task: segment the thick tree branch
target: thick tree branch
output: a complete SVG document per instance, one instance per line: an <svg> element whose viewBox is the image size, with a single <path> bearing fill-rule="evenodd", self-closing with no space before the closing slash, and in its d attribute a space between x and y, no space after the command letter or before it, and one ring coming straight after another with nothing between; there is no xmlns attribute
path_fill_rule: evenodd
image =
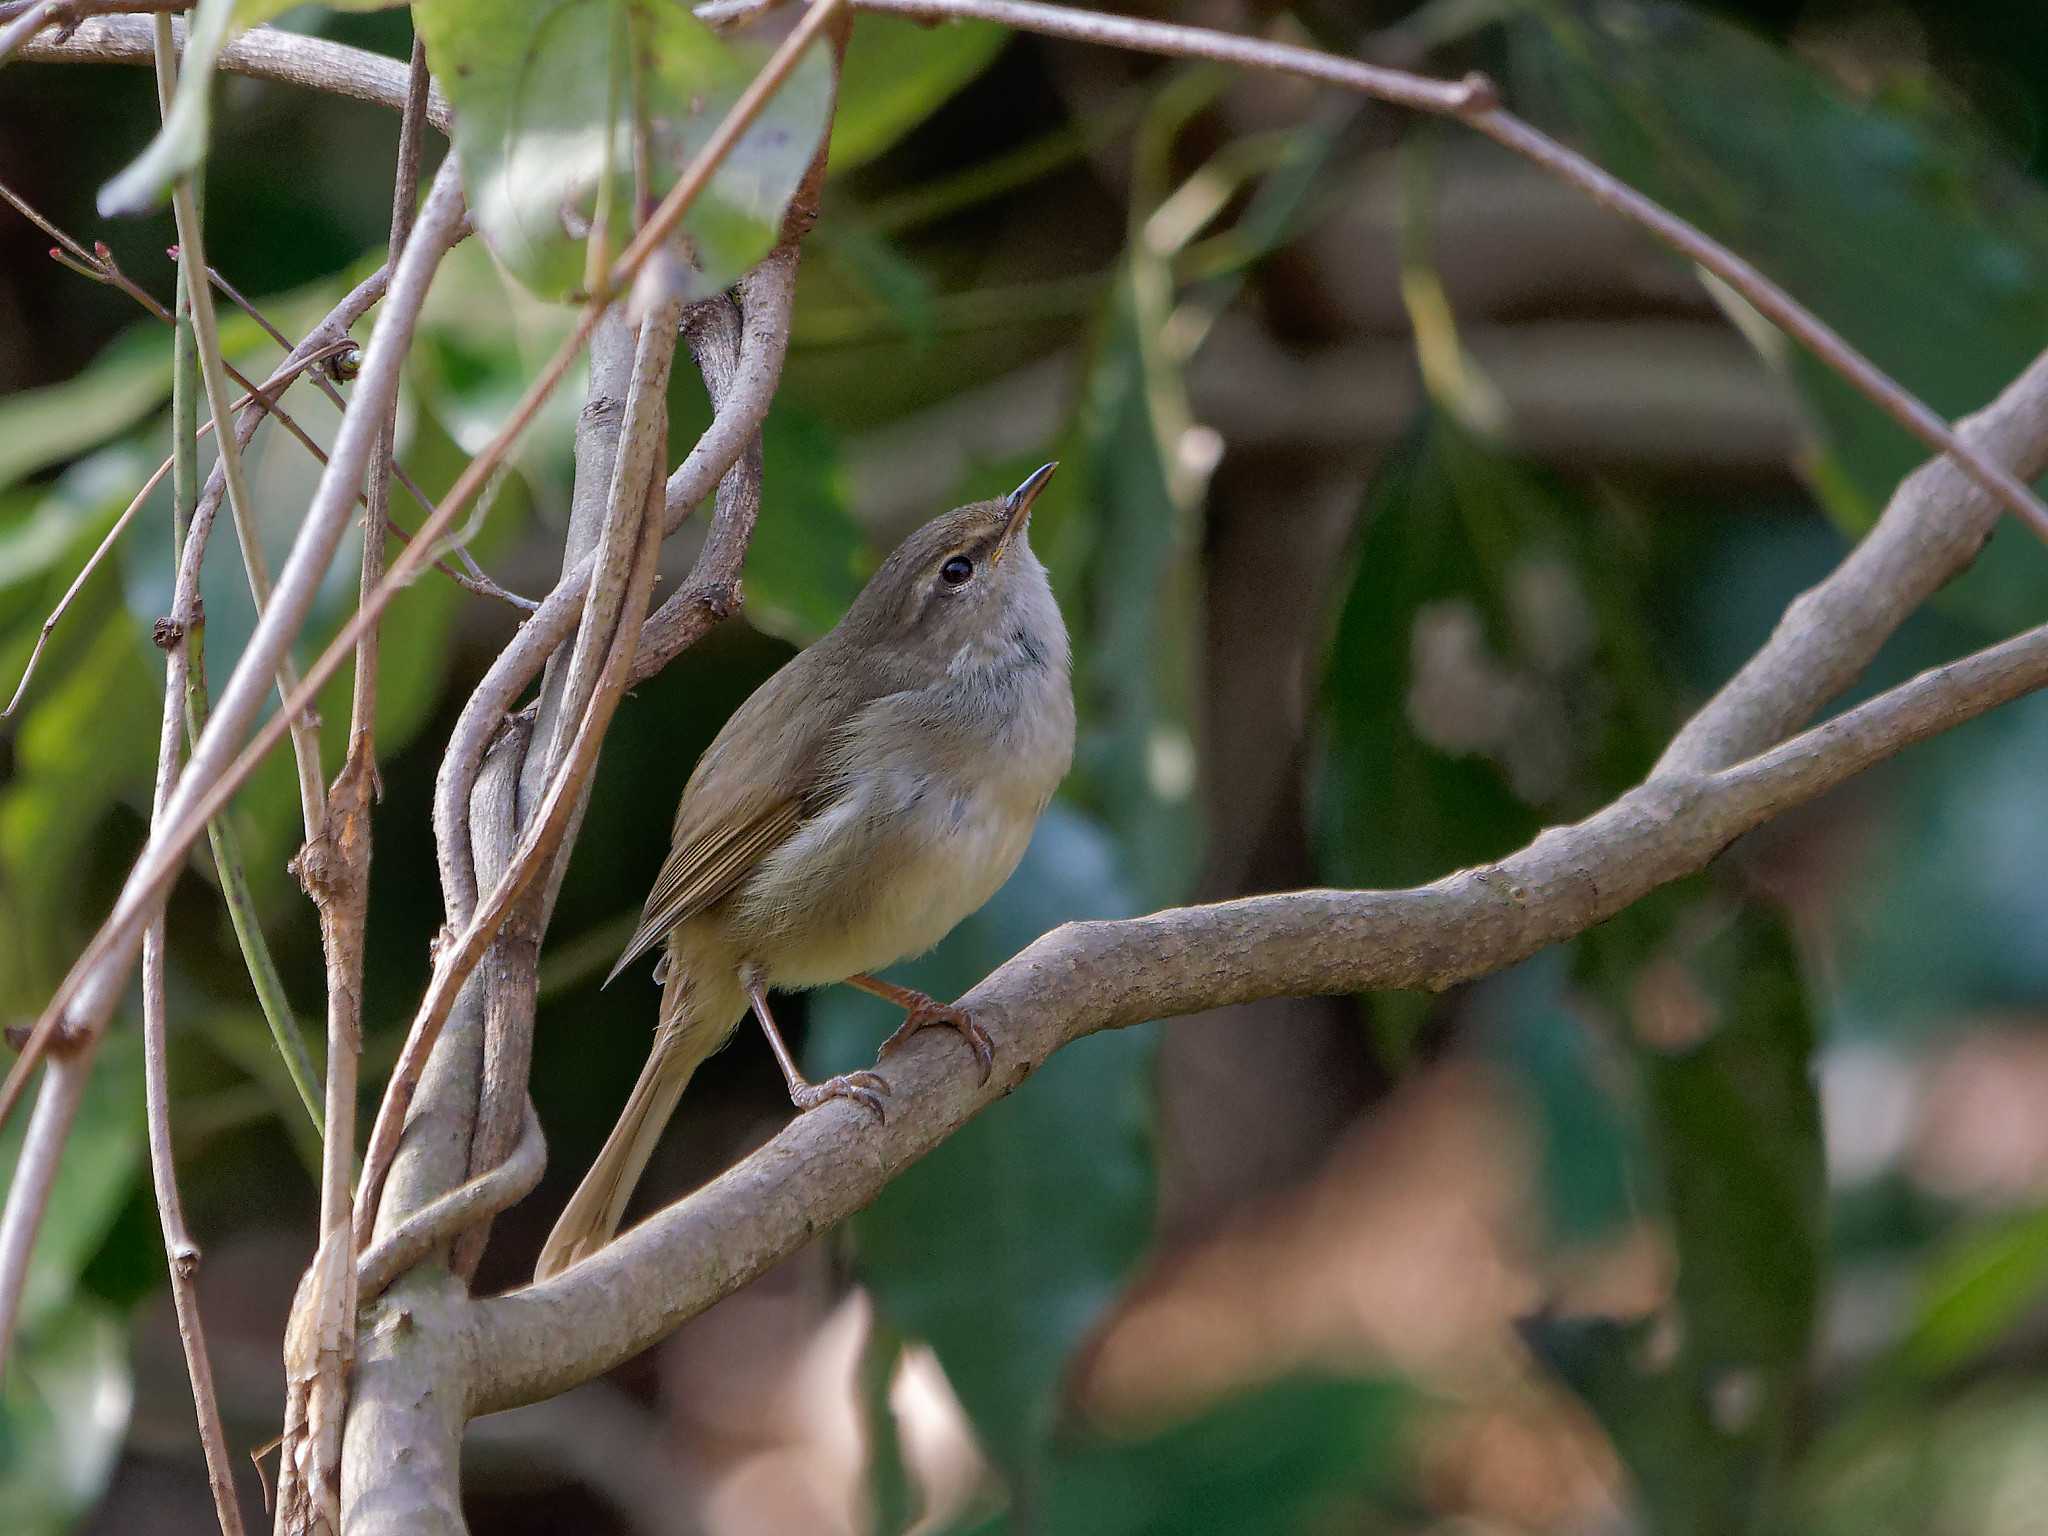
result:
<svg viewBox="0 0 2048 1536"><path fill-rule="evenodd" d="M442 1384L462 1381L473 1367L467 1350L472 1337L464 1325L467 1305L458 1283L442 1269L426 1268L409 1271L396 1287L364 1309L360 1326L341 1493L349 1536L467 1536L460 1505L460 1447L465 1415L460 1395Z"/></svg>
<svg viewBox="0 0 2048 1536"><path fill-rule="evenodd" d="M1658 773L1710 771L1762 750L1808 719L1856 678L1907 615L1975 559L1998 524L2001 506L1947 459L1932 459L1900 484L1877 523L1829 577L1791 603L1767 643L1674 739L1658 764ZM2048 351L2044 353L1989 405L1960 424L1960 431L1980 452L2010 466L2028 481L2048 471Z"/></svg>
<svg viewBox="0 0 2048 1536"><path fill-rule="evenodd" d="M1741 834L1843 782L1897 751L2048 684L2048 626L1919 677L1765 754L1715 774L1652 780L1581 823L1551 830L1509 858L1407 891L1308 891L1176 909L1129 921L1066 924L999 968L962 999L996 1040L996 1071L980 1086L963 1047L933 1031L888 1062L897 1112L880 1124L854 1106L829 1106L801 1117L741 1164L554 1279L477 1304L472 1413L490 1412L552 1396L615 1366L873 1200L885 1185L981 1109L1016 1088L1056 1049L1095 1031L1277 996L1450 986L1495 971L1598 924L1660 886L1701 869Z"/></svg>
<svg viewBox="0 0 2048 1536"><path fill-rule="evenodd" d="M620 427L605 460L578 461L578 479L589 477L605 487L593 544L571 518L570 544L592 548L596 574L586 594L583 615L573 645L556 657L536 715L532 740L521 771L520 826L531 818L548 782L569 763L571 742L597 691L609 649L624 635L636 645L646 606L621 618L633 569L629 551L644 521L659 547L667 434L667 389L679 338L680 304L661 301L638 326ZM559 850L513 909L486 959L483 1048L476 1122L469 1154L469 1174L480 1177L512 1154L527 1106L540 948L588 801L589 776L572 797ZM488 1240L488 1217L463 1235L451 1260L458 1277L469 1280Z"/></svg>
<svg viewBox="0 0 2048 1536"><path fill-rule="evenodd" d="M566 834L605 731L626 682L652 582L660 540L660 519L650 510L636 523L637 541L625 552L631 560L631 573L622 608L626 619L616 631L601 675L561 766L529 825L522 832L515 858L461 933L443 946L379 1112L365 1156L356 1212L357 1246L366 1247L376 1222L382 1182L391 1165L410 1104L410 1086L424 1066L465 982L532 881L549 867Z"/></svg>

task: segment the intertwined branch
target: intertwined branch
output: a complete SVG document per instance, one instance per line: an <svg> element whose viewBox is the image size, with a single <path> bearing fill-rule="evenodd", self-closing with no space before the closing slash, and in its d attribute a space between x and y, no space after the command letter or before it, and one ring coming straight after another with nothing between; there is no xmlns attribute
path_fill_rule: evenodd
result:
<svg viewBox="0 0 2048 1536"><path fill-rule="evenodd" d="M1908 612L1973 559L2004 510L2048 533L2048 513L2026 485L2048 467L2048 354L1958 433L1743 260L1507 112L1483 77L1451 83L1257 39L1015 0L850 0L855 7L934 20L973 17L1078 41L1280 71L1465 123L1583 191L1722 278L1941 454L1901 486L1877 527L1829 579L1796 601L1765 648L1681 731L1648 781L1601 811L1496 863L1405 892L1298 892L1058 929L992 974L966 998L997 1042L997 1069L984 1085L946 1037L923 1037L889 1061L898 1111L883 1125L841 1105L812 1112L724 1176L560 1276L500 1298L472 1300L465 1291L490 1217L533 1187L545 1150L525 1092L539 948L603 734L623 689L658 668L731 611L760 499L760 432L787 348L799 240L814 209L822 155L780 245L731 298L683 309L656 296L628 321L614 305L804 48L838 29L839 0L817 0L618 262L569 339L389 570L366 548L359 611L268 725L251 730L362 489L381 522L398 374L438 261L463 228L460 185L445 165L406 234L420 123L447 124L417 53L411 68L262 28L231 45L221 66L407 110L388 294L358 289L294 353L332 344L381 294L384 306L332 456L251 641L181 773L176 763L185 653L173 630L153 834L109 919L47 1009L0 1099L2 1115L49 1052L0 1234L0 1348L10 1328L35 1230L97 1041L140 949L148 1025L162 1062L161 904L193 840L328 677L353 655L358 679L349 761L309 824L301 871L322 909L331 996L323 1244L294 1309L284 1529L461 1530L457 1460L467 1418L567 1391L659 1338L850 1212L1064 1044L1096 1030L1285 994L1444 986L1491 972L1600 922L1660 885L1699 869L1739 835L1907 746L2048 683L2048 628L1934 670L1823 725L1786 738L1853 679ZM481 680L450 736L433 809L449 929L372 1134L361 1185L348 1190L349 1129L369 807L377 620L589 343L593 372L561 578ZM42 3L11 15L6 40L28 59L144 59L174 35L168 19L96 15L62 36L46 29L109 6ZM680 334L715 406L713 424L668 478L663 394ZM717 512L690 580L649 613L659 543L716 490ZM196 517L172 620L191 603L204 530ZM162 1205L175 1268L182 1256L173 1185ZM744 0L699 12L723 23L766 7ZM512 711L539 678L531 715Z"/></svg>

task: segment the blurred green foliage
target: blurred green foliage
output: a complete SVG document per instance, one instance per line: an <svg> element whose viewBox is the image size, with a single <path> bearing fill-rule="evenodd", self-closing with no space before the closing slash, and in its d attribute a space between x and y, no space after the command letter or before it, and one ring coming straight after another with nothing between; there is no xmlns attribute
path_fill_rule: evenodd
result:
<svg viewBox="0 0 2048 1536"><path fill-rule="evenodd" d="M767 504L746 571L748 618L644 687L620 712L556 920L534 1081L555 1164L543 1205L593 1152L639 1061L653 989L593 990L662 853L646 829L726 713L790 651L831 625L911 507L877 489L868 434L1058 353L1069 378L1055 411L927 446L950 498L983 497L1060 458L1034 527L1074 632L1082 729L1075 774L1009 886L902 980L950 997L1054 925L1187 899L1204 876L1205 782L1205 670L1210 478L1233 424L1198 419L1189 375L1218 316L1255 316L1284 347L1318 343L1313 236L1404 132L1372 112L1242 128L1223 73L1167 67L1080 78L998 29L861 18L846 58L825 214L808 254L787 385L765 432ZM1505 1072L1533 1106L1545 1240L1570 1248L1650 1227L1676 1255L1675 1290L1648 1319L1537 1312L1523 1329L1531 1353L1607 1430L1643 1529L1676 1532L2016 1531L1998 1493L2035 1459L2048 1385L2031 1350L2048 1276L2048 1225L2025 1199L1985 1212L1914 1187L1896 1159L1866 1186L1827 1185L1817 1079L1833 1049L1932 1050L1990 1009L2036 1035L2048 990L2036 773L2048 712L2017 707L1877 774L1821 904L1781 903L1735 858L1575 943L1450 999L1370 998L1358 1047L1405 1073L1459 1040ZM1869 520L1919 449L1805 358L1760 337L1801 406L1802 481L1762 487L1537 462L1486 435L1457 398L1429 400L1376 461L1317 626L1304 744L1310 874L1333 883L1405 886L1499 855L1633 784L1674 726ZM1495 67L1516 107L1748 255L1944 412L1987 399L2048 337L2048 69L2038 6L1910 6L1924 48L1880 56L1851 91L1796 0L1718 6L1528 0L1450 38L1433 68ZM862 1381L883 1530L900 1529L915 1502L886 1387L906 1343L932 1347L1003 1483L1000 1528L1087 1533L1434 1529L1408 1452L1435 1382L1292 1379L1247 1390L1152 1431L1090 1427L1071 1412L1072 1362L1148 1254L1162 1187L1154 1101L1160 1027L1082 1042L900 1179L850 1225L846 1250L879 1315ZM0 1007L32 1012L108 903L145 822L170 563L161 492L53 636L21 716L0 733ZM430 494L446 487L567 327L559 295L583 276L558 211L576 187L595 201L620 34L549 20L566 62L541 97L501 70L453 77L485 238L459 248L434 293L410 370L399 453ZM133 1313L158 1279L130 1019L103 1059L41 1249L19 1365L0 1396L0 1527L69 1529L102 1493L127 1433ZM10 689L52 604L162 452L169 333L52 268L32 275L67 329L12 312L45 369L0 404L0 677ZM310 1149L202 860L170 912L180 1150L194 1225L207 1234L307 1224ZM208 169L217 258L294 331L378 259L390 125L333 103L284 115L237 87ZM368 1015L373 1083L416 996L440 910L425 824L438 736L515 619L430 574L394 605L386 629ZM566 503L575 397L560 398L464 531L473 551L516 588L544 586ZM108 130L67 143L52 210L89 238L90 190L149 138L153 105L138 72L14 68L24 114L102 113ZM1865 687L2040 619L2048 555L2014 533L1883 654ZM284 867L298 836L290 771L275 760L233 806L298 1011L320 1014L318 935ZM759 250L818 129L793 99L763 185L693 231L722 282ZM679 11L600 10L717 86L660 81L658 101L703 129L746 68ZM707 1065L678 1131L691 1167L723 1156L721 1105L772 1109L778 1088L751 1041ZM894 1017L841 988L796 1004L814 1072L862 1065ZM251 463L274 563L315 472L296 445L264 435ZM430 42L517 60L536 16L450 2L427 11ZM207 568L208 668L225 676L254 620L226 541ZM1846 1364L1823 1323L1875 1288L1904 1295ZM402 57L405 17L313 14L304 23ZM165 289L160 220L106 231L139 279ZM1330 39L1414 19L1415 6L1302 9ZM351 552L322 589L307 648L331 635L355 599ZM524 182L539 110L584 147ZM227 317L229 354L256 369L272 356L252 324ZM340 756L346 680L323 695L329 772ZM678 377L673 440L704 423L695 381ZM335 417L300 384L288 402L318 438ZM1411 270L1439 256L1411 227Z"/></svg>

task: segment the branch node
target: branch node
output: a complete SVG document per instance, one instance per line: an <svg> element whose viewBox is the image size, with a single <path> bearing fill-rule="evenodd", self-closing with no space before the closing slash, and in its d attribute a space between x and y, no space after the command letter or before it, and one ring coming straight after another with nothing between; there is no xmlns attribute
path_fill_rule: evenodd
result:
<svg viewBox="0 0 2048 1536"><path fill-rule="evenodd" d="M745 604L740 578L734 577L708 585L697 594L697 600L710 617L721 622L730 617Z"/></svg>
<svg viewBox="0 0 2048 1536"><path fill-rule="evenodd" d="M1476 116L1499 109L1501 98L1498 84L1484 71L1473 71L1466 74L1458 84L1458 94L1454 110L1461 116Z"/></svg>

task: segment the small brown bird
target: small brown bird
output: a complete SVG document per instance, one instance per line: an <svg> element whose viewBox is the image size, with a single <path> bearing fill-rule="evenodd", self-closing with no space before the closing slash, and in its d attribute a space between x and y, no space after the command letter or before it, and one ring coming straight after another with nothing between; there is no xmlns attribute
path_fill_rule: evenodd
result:
<svg viewBox="0 0 2048 1536"><path fill-rule="evenodd" d="M917 529L886 559L832 631L788 662L739 708L698 763L680 798L671 850L617 971L665 939L662 1004L653 1049L620 1120L544 1246L535 1274L544 1279L608 1243L658 1139L694 1069L727 1041L751 1005L801 1111L842 1096L880 1113L887 1083L874 1072L854 1072L813 1085L801 1076L768 1008L767 991L848 982L907 1009L884 1052L930 1024L952 1026L974 1047L985 1078L993 1059L989 1038L965 1012L867 974L930 948L992 896L1018 864L1038 818L1071 763L1074 729L1068 638L1045 572L1027 542L1029 510L1057 466L1048 463L1005 498L961 507Z"/></svg>

